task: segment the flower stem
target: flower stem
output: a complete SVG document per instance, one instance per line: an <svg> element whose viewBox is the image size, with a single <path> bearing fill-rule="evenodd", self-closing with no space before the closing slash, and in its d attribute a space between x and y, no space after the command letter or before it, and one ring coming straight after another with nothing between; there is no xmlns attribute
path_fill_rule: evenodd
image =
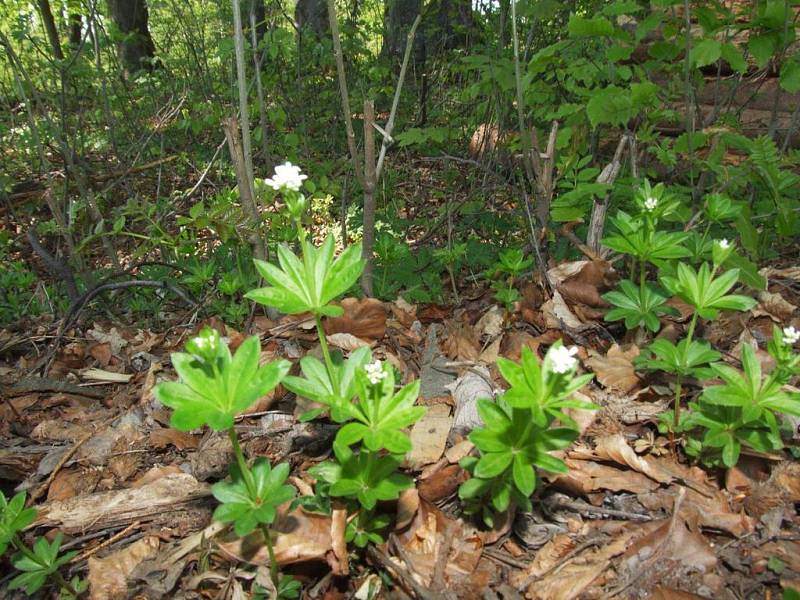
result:
<svg viewBox="0 0 800 600"><path fill-rule="evenodd" d="M265 523L261 523L260 526L265 542L268 551L270 564L269 568L270 572L270 577L275 588L276 592L277 592L279 585L279 572L269 528Z"/></svg>
<svg viewBox="0 0 800 600"><path fill-rule="evenodd" d="M681 359L681 369L686 370L688 367L688 358L689 350L696 327L698 316L697 312L694 312L684 341L685 345ZM678 373L675 391L675 397L673 415L673 429L677 431L680 417L680 403L682 388L682 373Z"/></svg>
<svg viewBox="0 0 800 600"><path fill-rule="evenodd" d="M17 533L12 538L12 543L25 557L39 565L46 567L47 565L43 564L39 558L21 539ZM76 599L80 596L77 591L63 576L60 572L56 570L51 574L60 587L64 589Z"/></svg>
<svg viewBox="0 0 800 600"><path fill-rule="evenodd" d="M327 369L330 380L335 390L338 386L338 384L334 367L331 357L326 337L322 323L321 315L315 315L315 321L320 345Z"/></svg>
<svg viewBox="0 0 800 600"><path fill-rule="evenodd" d="M250 495L254 497L256 492L251 473L242 450L235 430L235 426L231 426L228 430L229 438L233 448L235 457L243 479Z"/></svg>

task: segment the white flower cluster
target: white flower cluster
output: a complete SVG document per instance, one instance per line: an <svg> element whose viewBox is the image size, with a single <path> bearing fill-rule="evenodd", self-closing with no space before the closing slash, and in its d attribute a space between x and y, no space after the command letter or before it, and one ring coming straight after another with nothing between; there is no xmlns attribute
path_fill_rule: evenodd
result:
<svg viewBox="0 0 800 600"><path fill-rule="evenodd" d="M552 365L552 370L556 373L563 374L568 372L575 368L577 361L574 356L578 351L577 347L573 347L569 348L565 346L561 346L552 349L548 352Z"/></svg>
<svg viewBox="0 0 800 600"><path fill-rule="evenodd" d="M197 350L202 351L213 348L213 338L205 336L199 336L194 339L194 345Z"/></svg>
<svg viewBox="0 0 800 600"><path fill-rule="evenodd" d="M790 326L783 329L783 340L785 344L789 345L793 345L800 341L800 331L793 326Z"/></svg>
<svg viewBox="0 0 800 600"><path fill-rule="evenodd" d="M731 245L729 241L729 240L723 238L717 242L721 249L725 250L729 249Z"/></svg>
<svg viewBox="0 0 800 600"><path fill-rule="evenodd" d="M657 207L658 203L658 199L652 196L648 196L645 200L644 205L647 211L651 212Z"/></svg>
<svg viewBox="0 0 800 600"><path fill-rule="evenodd" d="M308 177L301 173L300 167L294 165L288 161L281 165L275 166L275 172L272 179L265 179L264 182L275 190L279 190L283 188L294 191L299 191L303 181Z"/></svg>
<svg viewBox="0 0 800 600"><path fill-rule="evenodd" d="M365 369L368 379L372 385L376 385L389 375L383 368L381 361L377 360L365 366Z"/></svg>

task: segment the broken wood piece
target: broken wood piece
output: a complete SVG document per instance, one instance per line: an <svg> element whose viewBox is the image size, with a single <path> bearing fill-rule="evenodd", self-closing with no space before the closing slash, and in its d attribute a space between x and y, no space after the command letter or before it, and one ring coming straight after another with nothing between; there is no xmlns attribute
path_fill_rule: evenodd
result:
<svg viewBox="0 0 800 600"><path fill-rule="evenodd" d="M127 524L136 520L142 520L185 508L188 504L211 495L211 487L198 481L192 475L182 473L168 475L142 487L104 492L57 501L46 503L38 508L38 517L31 527L47 526L60 528L66 533L85 532L112 526Z"/></svg>

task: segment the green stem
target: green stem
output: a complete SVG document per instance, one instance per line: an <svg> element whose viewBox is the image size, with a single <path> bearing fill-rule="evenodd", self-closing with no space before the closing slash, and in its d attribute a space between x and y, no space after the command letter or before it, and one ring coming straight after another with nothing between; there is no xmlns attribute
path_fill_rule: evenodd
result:
<svg viewBox="0 0 800 600"><path fill-rule="evenodd" d="M235 426L231 426L228 430L229 437L234 451L235 457L246 486L251 497L256 497L256 491L251 472L247 465L245 457L242 450L235 430Z"/></svg>
<svg viewBox="0 0 800 600"><path fill-rule="evenodd" d="M12 538L12 543L25 557L38 564L44 567L49 566L42 563L38 556L34 553L28 547L20 538L18 534L14 534ZM76 599L80 596L77 591L63 576L60 572L56 570L51 574L60 587L68 591Z"/></svg>
<svg viewBox="0 0 800 600"><path fill-rule="evenodd" d="M277 592L279 585L279 572L269 528L265 523L261 523L260 526L265 542L268 551L270 563L270 577Z"/></svg>
<svg viewBox="0 0 800 600"><path fill-rule="evenodd" d="M330 380L333 385L334 389L338 389L338 383L334 366L331 357L320 315L315 315L315 321L320 345Z"/></svg>
<svg viewBox="0 0 800 600"><path fill-rule="evenodd" d="M686 370L687 366L689 349L695 330L698 318L697 312L695 312L692 317L686 337L684 341L685 345L681 362L681 368ZM677 431L680 415L680 401L682 389L682 375L680 372L677 378L673 416L673 429Z"/></svg>

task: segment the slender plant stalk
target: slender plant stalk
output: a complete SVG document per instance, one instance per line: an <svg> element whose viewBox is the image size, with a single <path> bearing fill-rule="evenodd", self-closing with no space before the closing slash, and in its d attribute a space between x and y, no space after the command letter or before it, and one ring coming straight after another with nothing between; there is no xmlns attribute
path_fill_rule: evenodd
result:
<svg viewBox="0 0 800 600"><path fill-rule="evenodd" d="M257 491L253 480L252 473L247 465L246 460L240 445L234 426L231 426L228 430L229 438L233 448L235 457L241 473L251 497L257 497ZM273 547L270 534L270 530L267 524L263 523L259 523L259 527L265 540L269 555L270 561L270 576L276 591L279 583L279 575Z"/></svg>
<svg viewBox="0 0 800 600"><path fill-rule="evenodd" d="M696 311L692 316L685 340L685 345L683 355L681 361L681 365L684 370L687 366L689 347L690 347L696 326L698 315ZM680 414L680 404L682 388L682 374L678 373L676 384L674 407L673 414L673 429L677 430L679 424Z"/></svg>
<svg viewBox="0 0 800 600"><path fill-rule="evenodd" d="M315 315L315 322L319 340L320 340L320 345L331 383L336 387L338 386L338 382L328 346L326 337L322 323L322 319L319 315Z"/></svg>

